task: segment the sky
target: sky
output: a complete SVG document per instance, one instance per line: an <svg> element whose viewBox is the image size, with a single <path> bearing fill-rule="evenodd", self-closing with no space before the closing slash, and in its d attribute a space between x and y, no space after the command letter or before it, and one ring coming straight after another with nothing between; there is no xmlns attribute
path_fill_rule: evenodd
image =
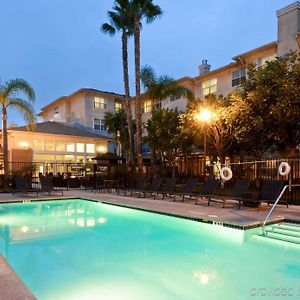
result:
<svg viewBox="0 0 300 300"><path fill-rule="evenodd" d="M0 79L2 84L11 79L22 78L29 82L36 92L35 109L38 114L41 108L59 97L70 94L81 88L91 88L123 94L121 47L121 38L118 34L113 37L103 34L100 30L101 24L108 21L106 12L113 7L114 0L0 0L0 34L1 38L0 55ZM192 77L198 75L198 67L205 58L213 69L230 63L234 56L273 41L277 39L277 22L276 11L294 1L292 0L153 0L163 9L163 16L152 23L144 25L141 34L141 65L151 65L158 75L169 75L176 79L186 76ZM133 39L129 43L131 94L134 94L134 62ZM21 125L22 121L17 113L9 111L9 121Z"/></svg>

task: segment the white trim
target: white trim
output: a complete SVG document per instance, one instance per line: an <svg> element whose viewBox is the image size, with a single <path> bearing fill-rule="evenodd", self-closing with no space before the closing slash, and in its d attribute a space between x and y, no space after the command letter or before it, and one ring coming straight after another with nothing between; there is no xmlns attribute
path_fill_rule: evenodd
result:
<svg viewBox="0 0 300 300"><path fill-rule="evenodd" d="M298 9L300 10L300 2L298 1L297 1L293 3L281 9L280 9L276 12L277 16L278 17L279 17L285 14L290 12L290 11Z"/></svg>

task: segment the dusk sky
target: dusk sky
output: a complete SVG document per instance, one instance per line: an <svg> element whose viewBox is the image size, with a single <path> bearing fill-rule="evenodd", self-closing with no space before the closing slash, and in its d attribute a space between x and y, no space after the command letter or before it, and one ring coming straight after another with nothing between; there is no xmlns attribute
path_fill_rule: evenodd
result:
<svg viewBox="0 0 300 300"><path fill-rule="evenodd" d="M0 66L1 83L10 79L23 78L32 85L36 93L35 107L37 114L43 106L61 96L69 94L80 88L87 87L108 91L123 93L121 46L120 36L111 37L102 33L100 29L101 24L107 21L107 12L113 5L113 0L0 0L1 19L0 24L1 47ZM292 0L217 0L213 1L203 0L155 0L156 4L160 5L164 12L163 16L149 25L144 25L141 40L141 65L151 65L159 75L165 74L178 78L186 76L192 77L198 75L198 65L206 58L213 69L229 63L234 56L277 39L277 10L293 2ZM133 49L131 39L129 52L130 60L131 94L134 94ZM19 124L23 124L18 115L11 112L9 120Z"/></svg>

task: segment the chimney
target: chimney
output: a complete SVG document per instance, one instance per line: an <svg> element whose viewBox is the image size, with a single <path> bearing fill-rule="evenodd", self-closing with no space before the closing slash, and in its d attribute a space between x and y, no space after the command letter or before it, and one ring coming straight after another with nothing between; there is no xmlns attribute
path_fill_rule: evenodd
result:
<svg viewBox="0 0 300 300"><path fill-rule="evenodd" d="M11 129L19 126L19 125L13 122L10 122L8 126L8 129Z"/></svg>
<svg viewBox="0 0 300 300"><path fill-rule="evenodd" d="M202 60L202 64L199 67L199 75L202 75L208 73L210 71L211 65L210 66L207 62L209 61L205 60Z"/></svg>
<svg viewBox="0 0 300 300"><path fill-rule="evenodd" d="M299 48L296 38L300 31L300 2L297 1L277 11L278 25L278 51L277 56L283 56L290 52L290 50L298 50Z"/></svg>

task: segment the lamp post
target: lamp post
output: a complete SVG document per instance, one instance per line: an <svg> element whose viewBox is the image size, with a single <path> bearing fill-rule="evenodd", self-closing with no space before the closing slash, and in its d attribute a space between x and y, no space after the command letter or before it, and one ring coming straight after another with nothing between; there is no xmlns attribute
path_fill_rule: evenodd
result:
<svg viewBox="0 0 300 300"><path fill-rule="evenodd" d="M206 157L207 155L207 127L211 119L211 112L207 109L203 109L197 113L196 118L200 121L204 123L204 152L203 165L203 169L204 179L205 177Z"/></svg>

